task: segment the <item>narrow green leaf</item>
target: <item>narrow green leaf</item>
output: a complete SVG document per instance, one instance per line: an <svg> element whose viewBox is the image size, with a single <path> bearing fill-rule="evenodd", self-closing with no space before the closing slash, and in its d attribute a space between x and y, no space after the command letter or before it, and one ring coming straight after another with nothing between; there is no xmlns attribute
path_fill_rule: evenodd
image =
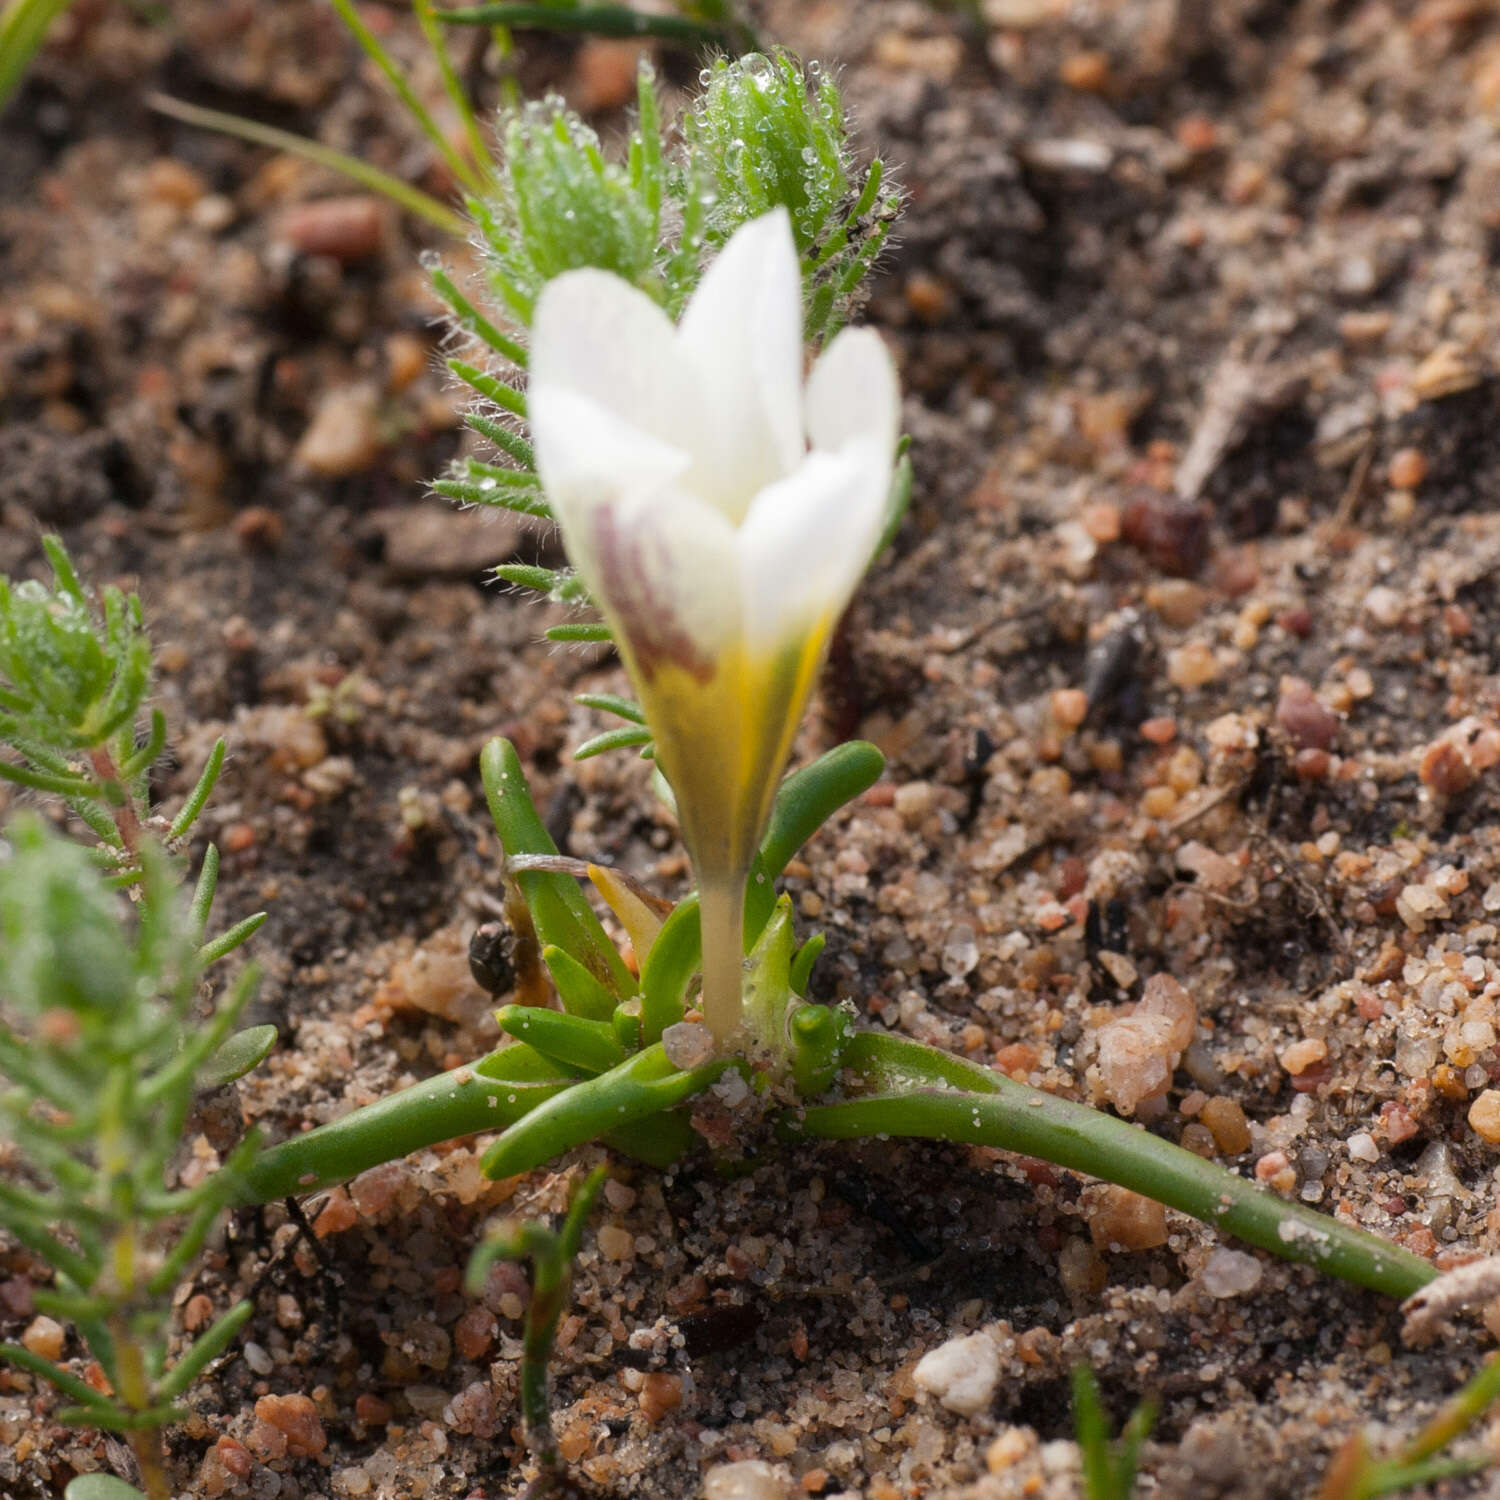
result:
<svg viewBox="0 0 1500 1500"><path fill-rule="evenodd" d="M636 725L645 725L646 721L644 709L634 701L617 695L588 693L576 695L574 701L581 706L616 715Z"/></svg>
<svg viewBox="0 0 1500 1500"><path fill-rule="evenodd" d="M34 1375L46 1380L72 1399L92 1409L107 1411L112 1410L113 1402L75 1375L20 1345L4 1343L0 1347L0 1358Z"/></svg>
<svg viewBox="0 0 1500 1500"><path fill-rule="evenodd" d="M238 1303L219 1318L201 1335L158 1385L157 1394L160 1400L171 1401L184 1394L191 1385L226 1348L249 1320L254 1310L252 1302L246 1300Z"/></svg>
<svg viewBox="0 0 1500 1500"><path fill-rule="evenodd" d="M484 176L457 151L420 99L389 53L363 20L352 0L331 0L344 23L364 51L379 67L403 106L455 177L472 192L481 193L488 189Z"/></svg>
<svg viewBox="0 0 1500 1500"><path fill-rule="evenodd" d="M267 918L267 912L259 912L242 919L217 938L204 944L198 951L198 961L201 967L207 968L240 946L262 926Z"/></svg>
<svg viewBox="0 0 1500 1500"><path fill-rule="evenodd" d="M548 944L543 947L542 956L552 976L566 1012L603 1023L612 1016L619 999L587 967L555 944ZM538 1047L545 1053L546 1047Z"/></svg>
<svg viewBox="0 0 1500 1500"><path fill-rule="evenodd" d="M502 423L482 413L470 412L464 415L465 424L491 442L516 463L529 471L535 471L535 459L533 447L520 435L512 431Z"/></svg>
<svg viewBox="0 0 1500 1500"><path fill-rule="evenodd" d="M216 742L192 791L168 830L168 839L174 841L183 837L190 829L201 813L221 773L226 754L226 742L221 736Z"/></svg>
<svg viewBox="0 0 1500 1500"><path fill-rule="evenodd" d="M545 632L546 639L559 643L571 644L612 642L613 637L608 626L600 622L579 622L556 625L548 628Z"/></svg>
<svg viewBox="0 0 1500 1500"><path fill-rule="evenodd" d="M506 1130L482 1158L481 1169L490 1178L509 1177L534 1168L611 1130L668 1110L712 1085L732 1062L721 1058L687 1072L674 1067L659 1044L643 1050L611 1071L577 1083L558 1094Z"/></svg>
<svg viewBox="0 0 1500 1500"><path fill-rule="evenodd" d="M379 194L455 239L462 239L469 229L464 219L434 197L352 155L334 149L304 137L239 116L191 104L155 92L146 96L146 103L153 110L198 127L226 134L275 150L299 156L330 169Z"/></svg>
<svg viewBox="0 0 1500 1500"><path fill-rule="evenodd" d="M474 307L472 303L459 289L445 269L438 267L432 270L431 279L437 292L453 311L462 330L478 338L494 352L524 370L529 362L527 350L517 341L502 331Z"/></svg>
<svg viewBox="0 0 1500 1500"><path fill-rule="evenodd" d="M789 861L833 813L872 786L884 769L884 757L876 747L864 741L850 741L824 754L818 760L786 777L778 790L760 849L760 860L767 875L773 879L780 875Z"/></svg>
<svg viewBox="0 0 1500 1500"><path fill-rule="evenodd" d="M257 1067L274 1048L279 1034L275 1025L263 1024L237 1031L217 1048L197 1076L197 1086L202 1089L212 1089L224 1086L241 1078Z"/></svg>
<svg viewBox="0 0 1500 1500"><path fill-rule="evenodd" d="M65 796L71 798L87 796L95 792L94 783L80 776L66 776L22 766L0 759L0 778L30 789Z"/></svg>
<svg viewBox="0 0 1500 1500"><path fill-rule="evenodd" d="M528 4L513 0L437 12L437 19L448 23L585 33L603 37L622 38L655 37L700 49L725 49L735 40L727 28L708 25L680 15L650 13L616 5L592 5Z"/></svg>
<svg viewBox="0 0 1500 1500"><path fill-rule="evenodd" d="M574 749L573 756L574 761L581 761L618 748L632 748L650 744L653 738L651 731L643 727L626 726L603 732L589 739Z"/></svg>
<svg viewBox="0 0 1500 1500"><path fill-rule="evenodd" d="M167 729L166 718L160 709L153 709L151 716L148 737L134 752L121 760L120 771L123 780L133 780L144 772L156 761L165 745Z"/></svg>
<svg viewBox="0 0 1500 1500"><path fill-rule="evenodd" d="M502 409L518 417L526 417L527 411L525 396L513 387L461 359L450 357L446 362L449 369L479 394L489 400Z"/></svg>
<svg viewBox="0 0 1500 1500"><path fill-rule="evenodd" d="M433 481L432 488L435 493L461 503L491 506L542 519L552 519L551 508L531 492L519 490L503 490L493 486L487 487L477 482L451 479Z"/></svg>
<svg viewBox="0 0 1500 1500"><path fill-rule="evenodd" d="M508 1034L528 1044L544 1056L591 1074L602 1073L624 1061L626 1053L610 1022L589 1019L581 1014L565 1014L533 1006L507 1005L496 1012L497 1021ZM578 972L589 978L580 966Z"/></svg>

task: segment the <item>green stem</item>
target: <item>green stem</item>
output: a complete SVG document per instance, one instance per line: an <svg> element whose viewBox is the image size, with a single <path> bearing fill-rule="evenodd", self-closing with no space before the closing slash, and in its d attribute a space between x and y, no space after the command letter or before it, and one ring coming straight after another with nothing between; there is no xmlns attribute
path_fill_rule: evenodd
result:
<svg viewBox="0 0 1500 1500"><path fill-rule="evenodd" d="M741 1027L743 1012L744 957L743 950L745 878L743 874L737 879L720 880L703 877L700 886L700 922L702 942L702 984L701 1007L706 1024L723 1050Z"/></svg>
<svg viewBox="0 0 1500 1500"><path fill-rule="evenodd" d="M504 0L498 3L435 12L437 20L450 23L482 25L503 25L511 29L532 28L564 32L578 32L616 38L655 37L696 47L720 47L732 40L733 27L707 25L685 17L650 13L613 5L588 5L566 8L553 4L527 4Z"/></svg>
<svg viewBox="0 0 1500 1500"><path fill-rule="evenodd" d="M554 1068L537 1069L538 1077L513 1077L538 1058L528 1047L508 1047L473 1065L462 1067L419 1083L261 1153L245 1176L249 1201L267 1202L311 1192L349 1179L374 1166L459 1136L503 1129L575 1081Z"/></svg>
<svg viewBox="0 0 1500 1500"><path fill-rule="evenodd" d="M965 1088L920 1088L807 1108L787 1126L795 1135L834 1139L900 1136L982 1144L1032 1156L1127 1188L1187 1214L1259 1248L1402 1300L1438 1276L1434 1267L1420 1257L1339 1220L1274 1196L1254 1183L1123 1120L993 1074L993 1092L972 1092Z"/></svg>

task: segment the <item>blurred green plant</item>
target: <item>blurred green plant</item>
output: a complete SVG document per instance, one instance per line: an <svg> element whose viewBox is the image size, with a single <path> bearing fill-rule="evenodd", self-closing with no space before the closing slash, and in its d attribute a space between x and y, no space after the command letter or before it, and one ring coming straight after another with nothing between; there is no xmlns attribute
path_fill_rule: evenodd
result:
<svg viewBox="0 0 1500 1500"><path fill-rule="evenodd" d="M1072 1379L1074 1430L1080 1452L1086 1500L1132 1500L1141 1449L1155 1423L1156 1403L1145 1401L1134 1409L1118 1439L1111 1436L1109 1419L1103 1407L1098 1381L1091 1367L1083 1363L1073 1370Z"/></svg>
<svg viewBox="0 0 1500 1500"><path fill-rule="evenodd" d="M2 113L17 90L36 55L40 50L52 25L68 8L73 0L10 0L0 12L0 113Z"/></svg>
<svg viewBox="0 0 1500 1500"><path fill-rule="evenodd" d="M180 1415L176 1401L248 1317L248 1305L225 1314L168 1369L166 1358L171 1295L242 1183L253 1145L245 1143L222 1169L188 1186L172 1186L173 1165L196 1092L231 1081L257 1064L276 1041L272 1026L231 1031L255 984L247 968L205 1019L197 1005L206 968L241 945L265 919L259 912L211 939L206 935L220 866L210 845L191 895L183 888L184 862L169 851L187 836L212 791L225 757L221 739L176 818L159 818L150 804L149 773L165 748L168 727L161 711L145 706L154 667L138 599L113 588L87 592L57 537L42 541L53 580L0 581L0 748L0 777L37 795L61 799L93 838L75 843L27 814L8 825L0 850L0 1135L14 1147L17 1173L0 1185L0 1225L53 1269L56 1284L35 1294L40 1310L73 1323L105 1376L101 1390L24 1346L0 1346L0 1356L52 1382L74 1401L62 1417L128 1434L152 1499L169 1494L161 1467L159 1431Z"/></svg>
<svg viewBox="0 0 1500 1500"><path fill-rule="evenodd" d="M149 839L138 846L138 900L133 906L111 888L85 851L28 815L11 822L0 872L0 1128L13 1149L15 1169L0 1186L0 1226L54 1271L55 1285L35 1291L38 1311L73 1325L105 1377L94 1384L24 1345L0 1344L0 1357L56 1386L71 1402L59 1419L126 1434L148 1497L169 1500L159 1431L184 1416L179 1399L242 1327L252 1308L244 1301L223 1314L171 1364L167 1360L172 1295L242 1184L255 1142L248 1137L219 1169L187 1184L173 1170L196 1093L256 1061L255 1049L220 1053L256 984L254 968L246 968L205 1020L194 1015L203 968L200 921L182 894L167 856Z"/></svg>
<svg viewBox="0 0 1500 1500"><path fill-rule="evenodd" d="M479 1296L495 1261L532 1262L534 1275L524 1318L520 1370L520 1399L524 1436L540 1472L524 1492L525 1500L539 1500L563 1487L563 1469L551 1421L550 1362L559 1322L569 1303L575 1263L584 1230L607 1174L602 1165L594 1169L575 1190L561 1228L555 1231L543 1224L530 1220L507 1226L486 1238L473 1252L466 1272L466 1288L471 1296Z"/></svg>

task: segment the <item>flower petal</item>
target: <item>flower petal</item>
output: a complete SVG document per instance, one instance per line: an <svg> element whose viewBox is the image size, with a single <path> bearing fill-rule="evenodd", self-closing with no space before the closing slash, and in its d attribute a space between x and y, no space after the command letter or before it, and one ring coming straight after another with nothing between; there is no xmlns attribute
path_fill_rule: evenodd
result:
<svg viewBox="0 0 1500 1500"><path fill-rule="evenodd" d="M687 455L636 430L588 398L546 386L532 393L530 417L544 490L563 529L566 550L623 641L632 645L640 668L649 674L656 659L665 657L690 670L689 662L706 662L738 628L738 598L733 588L735 530L719 511L673 484L687 466Z"/></svg>
<svg viewBox="0 0 1500 1500"><path fill-rule="evenodd" d="M873 329L859 328L841 331L819 358L807 382L806 405L808 434L815 450L837 450L856 437L868 437L887 455L893 452L899 430L900 412L899 388L893 361L881 338Z"/></svg>
<svg viewBox="0 0 1500 1500"><path fill-rule="evenodd" d="M880 533L892 468L890 446L867 436L846 442L838 452L812 452L793 475L760 492L739 532L738 547L746 648L751 651L773 650L802 633L831 629L869 564Z"/></svg>
<svg viewBox="0 0 1500 1500"><path fill-rule="evenodd" d="M534 384L529 393L529 420L543 489L563 529L570 554L576 534L580 544L585 540L587 518L595 508L660 492L687 469L690 459L684 451L632 425L591 397L558 385ZM575 556L574 562L588 574L587 560Z"/></svg>
<svg viewBox="0 0 1500 1500"><path fill-rule="evenodd" d="M680 446L701 427L698 396L683 366L672 321L649 297L614 274L581 268L549 280L537 301L533 319L529 378L530 390L562 388L584 396L646 434Z"/></svg>
<svg viewBox="0 0 1500 1500"><path fill-rule="evenodd" d="M786 210L780 208L740 227L704 275L683 316L677 341L702 398L707 423L697 444L692 487L721 506L737 522L758 490L792 472L803 455L801 325L801 271Z"/></svg>

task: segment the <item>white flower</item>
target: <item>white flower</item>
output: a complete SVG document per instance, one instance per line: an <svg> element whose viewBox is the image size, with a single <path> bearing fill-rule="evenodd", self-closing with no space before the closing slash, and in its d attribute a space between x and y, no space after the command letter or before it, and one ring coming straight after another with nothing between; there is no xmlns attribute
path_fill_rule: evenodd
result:
<svg viewBox="0 0 1500 1500"><path fill-rule="evenodd" d="M846 330L835 338L803 384L800 269L787 214L779 209L740 228L710 267L677 327L648 296L608 272L568 272L547 284L535 309L528 402L539 472L569 554L615 633L657 743L657 760L673 789L703 898L705 1015L722 1041L739 1018L739 902L775 787L832 629L871 559L883 523L898 430L899 396L892 360L874 331Z"/></svg>

